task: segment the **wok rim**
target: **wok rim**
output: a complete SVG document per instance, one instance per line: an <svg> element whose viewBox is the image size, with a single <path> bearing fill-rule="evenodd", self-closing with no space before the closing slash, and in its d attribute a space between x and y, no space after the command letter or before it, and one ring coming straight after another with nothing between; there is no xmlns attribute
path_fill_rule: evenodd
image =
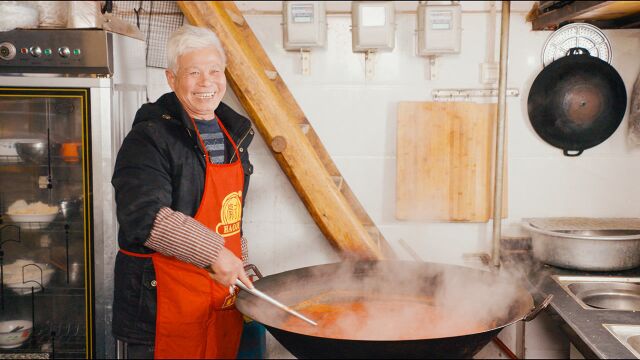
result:
<svg viewBox="0 0 640 360"><path fill-rule="evenodd" d="M514 324L525 319L535 308L533 297L530 292L523 286L516 282L512 283L518 290L518 295L517 300L523 308L526 301L528 306L527 310L521 310L522 314L513 317L501 325L489 328L481 331L461 334L461 333L438 337L425 338L421 337L387 340L358 338L358 339L343 337L322 336L312 335L306 333L293 331L273 324L273 321L263 321L242 311L244 298L249 298L253 296L245 292L241 292L238 296L236 302L236 308L245 316L266 326L285 332L302 336L320 339L326 339L359 342L374 342L378 343L395 342L404 342L432 340L441 340L452 339L460 337L478 335L501 330L506 327ZM382 260L380 261L358 261L362 263L377 263L384 262L398 264L431 265L449 268L456 268L465 271L480 272L489 274L491 272L458 265L430 262L403 261L395 260ZM254 284L257 288L260 286L259 282L264 279L270 278L272 279L277 276L283 277L294 272L303 270L308 271L313 268L337 266L344 262L335 262L326 264L314 265L290 270L266 276L262 279L257 280Z"/></svg>

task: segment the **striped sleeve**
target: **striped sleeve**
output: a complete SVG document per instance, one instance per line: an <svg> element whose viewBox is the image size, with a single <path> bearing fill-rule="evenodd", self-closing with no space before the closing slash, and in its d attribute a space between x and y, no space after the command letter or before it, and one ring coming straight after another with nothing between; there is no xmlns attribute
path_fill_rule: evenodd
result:
<svg viewBox="0 0 640 360"><path fill-rule="evenodd" d="M144 245L153 250L168 256L174 257L182 261L204 268L209 266L216 261L220 252L224 245L224 239L218 234L212 231L193 218L169 208L165 207L158 211L148 239L145 241Z"/></svg>

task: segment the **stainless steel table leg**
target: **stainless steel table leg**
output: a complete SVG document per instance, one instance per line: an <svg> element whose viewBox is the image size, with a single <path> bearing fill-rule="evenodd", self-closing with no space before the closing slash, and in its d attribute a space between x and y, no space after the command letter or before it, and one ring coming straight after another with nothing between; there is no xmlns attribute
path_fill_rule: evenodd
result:
<svg viewBox="0 0 640 360"><path fill-rule="evenodd" d="M116 340L116 359L128 359L127 347L127 343L120 340Z"/></svg>
<svg viewBox="0 0 640 360"><path fill-rule="evenodd" d="M525 322L523 321L519 321L516 325L516 356L520 359L525 359L526 354L525 345L525 336L526 338L525 329Z"/></svg>

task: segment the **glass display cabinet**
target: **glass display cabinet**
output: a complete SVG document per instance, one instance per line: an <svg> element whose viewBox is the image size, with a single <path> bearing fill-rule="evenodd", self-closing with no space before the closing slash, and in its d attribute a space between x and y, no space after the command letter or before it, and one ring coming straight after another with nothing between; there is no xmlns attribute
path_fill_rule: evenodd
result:
<svg viewBox="0 0 640 360"><path fill-rule="evenodd" d="M111 177L117 152L124 137L130 129L136 111L146 100L145 42L139 37L114 33L98 29L36 29L0 32L0 358L115 358L115 342L111 334L111 306L113 294L113 266L117 248L115 210Z"/></svg>
<svg viewBox="0 0 640 360"><path fill-rule="evenodd" d="M0 293L0 351L11 349L21 352L54 354L58 357L86 357L92 341L93 269L92 262L93 250L90 205L91 166L89 155L88 89L69 89L61 90L39 89L0 88L0 209L2 216L0 239L1 288Z"/></svg>

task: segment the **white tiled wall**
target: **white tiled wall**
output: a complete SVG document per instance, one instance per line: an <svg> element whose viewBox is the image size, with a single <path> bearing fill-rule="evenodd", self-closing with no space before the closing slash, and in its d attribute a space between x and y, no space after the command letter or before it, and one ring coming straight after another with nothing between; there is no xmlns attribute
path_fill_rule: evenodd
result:
<svg viewBox="0 0 640 360"><path fill-rule="evenodd" d="M282 49L281 16L263 12L259 10L280 10L279 3L237 2L260 42L307 116L348 183L400 257L408 258L406 251L397 244L402 238L425 260L461 264L463 252L491 251L491 224L468 224L409 222L395 220L396 112L398 101L430 101L433 88L479 88L479 65L486 58L487 36L488 6L485 2L462 2L463 14L462 50L460 54L440 57L437 61L437 80L426 81L426 60L414 55L415 14L405 13L417 7L417 2L398 2L397 28L397 44L393 52L378 55L374 80L366 81L364 75L364 56L351 51L350 16L343 14L329 14L328 19L328 39L326 48L314 50L311 55L311 76L300 75L299 54ZM508 97L508 161L509 217L504 223L505 232L518 232L521 217L544 216L640 216L640 192L637 185L640 174L640 150L626 143L627 119L609 140L576 158L564 157L560 151L541 140L532 129L526 112L529 87L541 69L540 56L543 45L550 32L533 32L524 18L532 2L514 2L511 16L508 87L520 90L520 97ZM250 150L255 169L248 197L244 229L250 243L251 261L268 274L299 267L334 261L340 259L321 234L262 140L258 135ZM640 31L635 30L604 31L613 47L613 65L621 75L629 92L640 69ZM150 99L154 100L167 89L162 71L149 69ZM238 111L245 112L229 89L226 101ZM348 10L349 6L339 2L329 2L329 9ZM500 17L498 12L496 50L498 52Z"/></svg>
<svg viewBox="0 0 640 360"><path fill-rule="evenodd" d="M486 57L488 11L486 2L462 2L463 16L462 50L460 54L437 58L437 80L426 81L426 60L414 55L415 14L405 13L417 7L416 1L397 2L397 44L393 52L378 55L374 80L366 81L364 77L364 56L351 51L350 16L343 14L329 14L328 19L328 39L326 48L313 51L311 55L311 76L300 75L299 54L282 49L281 16L267 13L281 10L280 2L239 2L238 5L275 66L307 116L348 183L386 238L402 258L411 258L398 242L402 238L426 261L462 263L462 253L490 251L492 224L468 224L408 222L395 220L396 110L399 101L429 101L433 88L479 88L479 65ZM520 97L508 98L508 161L509 217L504 223L504 232L516 233L521 217L548 216L640 217L640 150L627 143L627 117L612 138L576 158L565 158L560 151L541 140L532 129L527 116L527 98L530 86L542 67L540 60L542 47L550 32L533 32L524 18L532 2L512 2L508 87L520 90ZM321 234L259 135L249 149L255 169L247 202L244 229L250 245L250 259L266 274L339 260L338 256ZM613 47L613 65L623 78L629 94L640 68L640 30L635 30L604 31ZM527 341L529 356L557 356L565 351L563 343L555 343L542 331L534 342ZM152 101L168 90L162 70L149 69L149 96ZM329 10L349 11L349 2L328 2ZM245 113L230 89L225 101L237 110ZM501 357L497 350L486 349L481 357ZM496 39L496 52L499 48L500 16L498 12Z"/></svg>

